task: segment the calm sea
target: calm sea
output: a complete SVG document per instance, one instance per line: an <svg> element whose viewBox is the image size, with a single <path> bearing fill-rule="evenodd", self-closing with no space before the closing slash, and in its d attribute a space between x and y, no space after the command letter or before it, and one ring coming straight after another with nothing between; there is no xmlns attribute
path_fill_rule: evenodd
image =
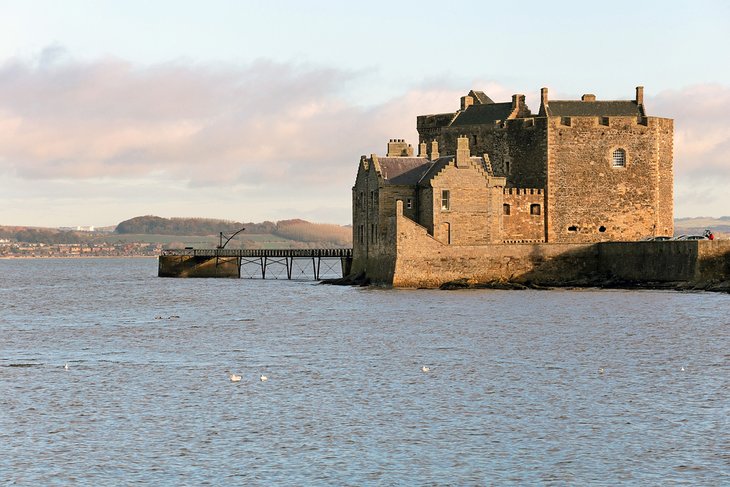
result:
<svg viewBox="0 0 730 487"><path fill-rule="evenodd" d="M709 485L730 485L730 294L597 290L509 291L485 290L459 291L393 290L324 286L305 281L230 279L159 279L155 259L0 260L0 484L5 485L295 485ZM229 381L227 370L243 376L239 383Z"/></svg>

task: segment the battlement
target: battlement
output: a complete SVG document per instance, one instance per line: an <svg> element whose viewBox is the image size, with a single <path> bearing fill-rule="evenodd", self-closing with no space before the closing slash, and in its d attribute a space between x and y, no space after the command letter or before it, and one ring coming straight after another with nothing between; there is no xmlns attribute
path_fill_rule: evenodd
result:
<svg viewBox="0 0 730 487"><path fill-rule="evenodd" d="M514 195L516 196L521 195L543 195L545 191L541 188L517 188L507 187L503 189L503 195Z"/></svg>
<svg viewBox="0 0 730 487"><path fill-rule="evenodd" d="M414 152L413 147L404 140L406 139L390 139L387 146L387 157L412 157Z"/></svg>

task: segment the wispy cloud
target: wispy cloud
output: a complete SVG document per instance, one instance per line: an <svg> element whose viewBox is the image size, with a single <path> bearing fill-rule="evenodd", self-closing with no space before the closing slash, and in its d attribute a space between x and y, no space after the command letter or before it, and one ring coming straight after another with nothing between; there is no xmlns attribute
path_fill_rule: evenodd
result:
<svg viewBox="0 0 730 487"><path fill-rule="evenodd" d="M279 63L263 60L244 65L203 64L182 60L157 65L138 65L114 57L80 62L56 45L32 59L11 59L0 66L0 172L19 181L120 181L175 181L191 190L244 188L283 199L293 194L303 212L349 205L349 190L360 154L383 153L388 138L401 137L416 143L415 116L420 114L455 110L459 97L471 88L482 89L496 101L508 101L514 90L484 79L458 91L448 87L451 83L431 80L395 98L370 107L348 97L348 83L364 80L365 74L312 65ZM730 184L729 164L730 134L721 122L730 103L729 87L704 85L664 92L647 99L650 113L675 118L675 161L679 201L695 181L711 181L702 192L705 198L726 198L717 181ZM271 214L292 206L291 198L276 208L269 206ZM57 186L59 196L70 196L66 184ZM531 101L538 99L536 93L526 93Z"/></svg>
<svg viewBox="0 0 730 487"><path fill-rule="evenodd" d="M662 92L647 100L650 113L673 118L675 122L674 146L675 150L675 215L680 216L719 216L730 214L730 201L726 190L730 185L730 132L724 122L727 109L730 105L730 87L716 84L692 85L680 90L670 90Z"/></svg>

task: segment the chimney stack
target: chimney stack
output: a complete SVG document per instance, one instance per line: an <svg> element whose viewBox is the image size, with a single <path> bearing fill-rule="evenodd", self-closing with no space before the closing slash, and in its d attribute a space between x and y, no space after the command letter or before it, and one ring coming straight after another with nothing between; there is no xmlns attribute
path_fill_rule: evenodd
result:
<svg viewBox="0 0 730 487"><path fill-rule="evenodd" d="M469 140L467 136L462 135L457 138L457 146L455 162L457 167L468 167L468 162L470 158Z"/></svg>
<svg viewBox="0 0 730 487"><path fill-rule="evenodd" d="M427 145L425 142L421 142L419 145L419 150L418 157L421 157L426 158L427 156Z"/></svg>
<svg viewBox="0 0 730 487"><path fill-rule="evenodd" d="M474 101L473 97L467 95L462 97L461 98L461 111L466 110L469 106L473 105Z"/></svg>
<svg viewBox="0 0 730 487"><path fill-rule="evenodd" d="M639 105L643 105L643 95L644 87L642 86L637 86L636 89L636 103Z"/></svg>
<svg viewBox="0 0 730 487"><path fill-rule="evenodd" d="M430 157L432 161L434 161L438 159L440 155L439 156L438 142L434 139L431 144L431 150Z"/></svg>

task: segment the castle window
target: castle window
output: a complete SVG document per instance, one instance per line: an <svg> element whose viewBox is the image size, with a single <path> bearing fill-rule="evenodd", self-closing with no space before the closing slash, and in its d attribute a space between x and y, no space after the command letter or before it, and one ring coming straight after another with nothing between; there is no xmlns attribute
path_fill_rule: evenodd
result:
<svg viewBox="0 0 730 487"><path fill-rule="evenodd" d="M626 154L624 149L619 149L613 150L612 161L612 167L626 167Z"/></svg>
<svg viewBox="0 0 730 487"><path fill-rule="evenodd" d="M561 117L561 124L565 126L571 126L571 117Z"/></svg>
<svg viewBox="0 0 730 487"><path fill-rule="evenodd" d="M568 228L569 233L570 232L578 232L578 227L574 225L570 226Z"/></svg>
<svg viewBox="0 0 730 487"><path fill-rule="evenodd" d="M530 207L530 214L533 215L540 215L541 211L540 205L538 204L531 204Z"/></svg>
<svg viewBox="0 0 730 487"><path fill-rule="evenodd" d="M441 195L441 209L444 210L449 210L450 208L450 191L448 190L442 190Z"/></svg>
<svg viewBox="0 0 730 487"><path fill-rule="evenodd" d="M510 215L510 205L508 204L503 204L503 214L506 215Z"/></svg>
<svg viewBox="0 0 730 487"><path fill-rule="evenodd" d="M358 238L360 244L364 243L364 225L360 225L358 230L359 230L358 234L359 232Z"/></svg>
<svg viewBox="0 0 730 487"><path fill-rule="evenodd" d="M412 203L412 199L410 198L409 197L406 201L406 208L408 209L412 209L413 205Z"/></svg>
<svg viewBox="0 0 730 487"><path fill-rule="evenodd" d="M606 227L604 226L600 226L598 230L599 232L604 233L606 231Z"/></svg>
<svg viewBox="0 0 730 487"><path fill-rule="evenodd" d="M472 135L472 142L475 147L477 143L477 135Z"/></svg>

